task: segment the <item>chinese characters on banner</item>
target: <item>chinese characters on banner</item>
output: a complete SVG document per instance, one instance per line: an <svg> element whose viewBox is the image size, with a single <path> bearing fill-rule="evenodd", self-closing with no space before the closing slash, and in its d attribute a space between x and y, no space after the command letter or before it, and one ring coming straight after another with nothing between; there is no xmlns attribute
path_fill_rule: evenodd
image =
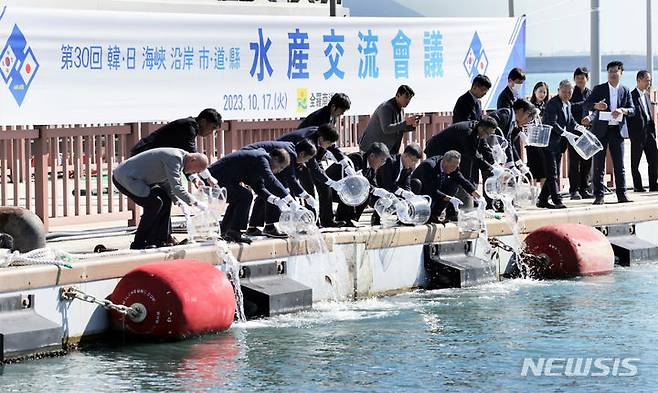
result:
<svg viewBox="0 0 658 393"><path fill-rule="evenodd" d="M409 18L309 18L305 20L277 17L175 15L176 23L171 25L172 14L151 13L147 22L119 12L89 12L10 8L0 23L0 41L9 66L16 52L29 46L34 64L34 72L23 85L11 85L11 79L0 69L7 85L20 92L20 102L11 91L0 88L0 113L2 124L72 123L165 120L197 113L205 107L216 107L226 119L250 119L303 116L326 104L334 92L344 92L350 96L353 104L350 114L370 114L379 103L393 96L400 83L409 85L417 92L409 111L430 112L451 110L456 98L467 89L476 72L485 72L496 82L509 65L520 44L524 51L525 23L523 18L461 19ZM12 29L14 25L19 27L26 45L16 45ZM93 34L86 28L95 25Z"/></svg>

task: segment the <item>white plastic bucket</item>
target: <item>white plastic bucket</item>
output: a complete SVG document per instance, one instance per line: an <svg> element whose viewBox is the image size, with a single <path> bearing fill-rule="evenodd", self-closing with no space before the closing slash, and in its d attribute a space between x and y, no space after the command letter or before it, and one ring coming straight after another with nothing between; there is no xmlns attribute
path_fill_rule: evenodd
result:
<svg viewBox="0 0 658 393"><path fill-rule="evenodd" d="M544 124L530 124L525 127L525 132L527 136L526 146L544 147L548 146L549 143L552 126Z"/></svg>
<svg viewBox="0 0 658 393"><path fill-rule="evenodd" d="M285 210L281 212L279 222L279 227L282 232L292 236L311 232L315 227L315 217L314 213L303 207L293 210Z"/></svg>
<svg viewBox="0 0 658 393"><path fill-rule="evenodd" d="M349 206L358 206L364 203L368 198L370 190L370 183L363 175L358 174L350 176L346 176L338 182L337 193L342 202Z"/></svg>
<svg viewBox="0 0 658 393"><path fill-rule="evenodd" d="M593 157L598 152L603 150L603 146L597 137L592 133L585 129L581 129L582 135L578 137L573 147L574 149L583 159L587 160Z"/></svg>
<svg viewBox="0 0 658 393"><path fill-rule="evenodd" d="M485 207L486 206L482 205L475 208L466 208L458 210L458 218L457 225L460 232L475 232L480 231L485 224Z"/></svg>
<svg viewBox="0 0 658 393"><path fill-rule="evenodd" d="M515 193L514 200L520 207L525 208L534 207L536 203L539 192L539 188L534 185L534 179L530 176L521 176L516 179L516 188Z"/></svg>
<svg viewBox="0 0 658 393"><path fill-rule="evenodd" d="M506 169L498 176L492 176L487 179L484 184L484 191L491 199L507 199L512 200L516 193L516 179L510 171Z"/></svg>
<svg viewBox="0 0 658 393"><path fill-rule="evenodd" d="M414 225L420 225L424 224L429 220L431 213L431 198L427 195L417 195L408 199L400 200L397 206L397 213L399 220L405 224Z"/></svg>
<svg viewBox="0 0 658 393"><path fill-rule="evenodd" d="M398 219L397 214L397 207L396 205L400 202L394 194L390 194L379 198L375 204L374 208L380 218L381 225L384 227L388 227L393 226L397 223Z"/></svg>

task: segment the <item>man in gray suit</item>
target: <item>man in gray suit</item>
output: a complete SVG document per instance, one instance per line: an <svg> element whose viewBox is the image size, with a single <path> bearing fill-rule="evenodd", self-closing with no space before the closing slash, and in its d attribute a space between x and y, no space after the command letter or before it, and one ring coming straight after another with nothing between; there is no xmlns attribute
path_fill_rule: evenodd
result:
<svg viewBox="0 0 658 393"><path fill-rule="evenodd" d="M635 108L628 88L619 83L623 72L623 63L619 61L612 61L607 65L608 77L608 82L595 86L583 105L584 111L597 111L593 114L582 119L584 124L591 123L593 132L603 145L603 150L597 153L593 159L593 177L592 181L595 200L592 204L599 205L604 203L604 176L606 153L609 146L613 164L617 198L619 203L632 202L627 198L624 165L623 161L624 153L624 137L622 133L627 117L635 116Z"/></svg>
<svg viewBox="0 0 658 393"><path fill-rule="evenodd" d="M420 116L405 116L404 109L410 102L415 93L408 85L401 85L397 91L396 96L380 104L370 118L359 143L360 152L366 152L372 143L377 142L384 143L392 154L398 154L401 146L402 138L404 133L414 131L417 127Z"/></svg>
<svg viewBox="0 0 658 393"><path fill-rule="evenodd" d="M172 242L170 214L172 201L181 201L188 205L195 205L201 208L207 208L201 202L197 201L188 193L181 180L182 174L193 174L198 173L206 169L208 165L208 158L202 153L189 153L184 150L176 148L155 148L138 154L120 163L114 171L112 177L113 183L119 191L141 206L144 210L130 249L141 249L168 245Z"/></svg>

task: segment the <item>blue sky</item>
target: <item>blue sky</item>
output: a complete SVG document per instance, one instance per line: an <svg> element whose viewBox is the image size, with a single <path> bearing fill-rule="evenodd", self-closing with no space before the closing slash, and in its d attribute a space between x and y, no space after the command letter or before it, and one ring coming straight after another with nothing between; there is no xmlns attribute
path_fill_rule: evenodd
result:
<svg viewBox="0 0 658 393"><path fill-rule="evenodd" d="M526 14L528 19L527 24L527 55L585 54L589 53L590 37L590 0L514 0L516 15ZM494 16L503 17L508 15L508 0L343 0L344 6L350 8L352 16L379 16L478 17ZM644 54L646 50L646 0L600 0L601 23L601 49L603 54ZM658 47L658 1L654 0L652 12L653 24L653 47Z"/></svg>

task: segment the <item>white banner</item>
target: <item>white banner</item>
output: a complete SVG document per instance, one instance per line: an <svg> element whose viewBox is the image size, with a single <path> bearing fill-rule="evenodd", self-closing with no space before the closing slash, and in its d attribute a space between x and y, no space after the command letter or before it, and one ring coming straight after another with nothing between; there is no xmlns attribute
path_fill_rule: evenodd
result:
<svg viewBox="0 0 658 393"><path fill-rule="evenodd" d="M392 97L400 84L409 84L417 94L407 110L415 112L451 111L457 97L469 88L471 79L478 73L486 73L495 84L491 96L503 88L509 68L525 64L525 24L522 18L372 18L278 17L94 11L0 7L0 125L94 123L166 120L197 114L203 108L214 107L227 119L253 119L302 117L326 104L333 92L344 92L351 98L352 108L347 114L370 114L380 102Z"/></svg>

